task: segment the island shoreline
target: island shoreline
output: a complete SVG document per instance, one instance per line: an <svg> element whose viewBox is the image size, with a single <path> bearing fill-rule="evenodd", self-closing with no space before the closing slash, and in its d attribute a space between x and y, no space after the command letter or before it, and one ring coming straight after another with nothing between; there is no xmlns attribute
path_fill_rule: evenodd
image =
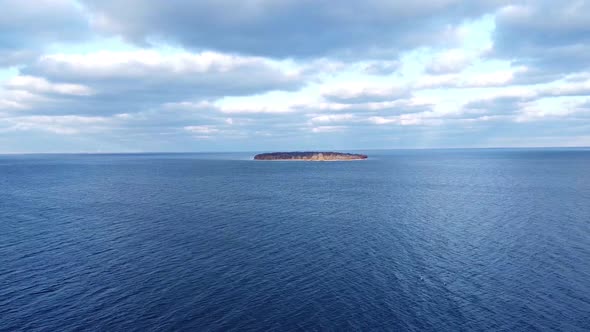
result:
<svg viewBox="0 0 590 332"><path fill-rule="evenodd" d="M344 153L336 152L308 152L310 151L303 152L298 151L294 152L280 152L264 153L255 155L253 159L259 161L343 161L364 160L368 159L368 156L363 154Z"/></svg>

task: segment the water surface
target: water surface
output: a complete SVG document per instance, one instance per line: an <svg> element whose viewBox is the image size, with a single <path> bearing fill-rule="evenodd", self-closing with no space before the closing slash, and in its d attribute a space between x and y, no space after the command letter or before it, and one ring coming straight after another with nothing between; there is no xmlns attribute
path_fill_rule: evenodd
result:
<svg viewBox="0 0 590 332"><path fill-rule="evenodd" d="M475 150L359 151L369 154L370 160L353 162L307 163L249 161L250 154L44 155L0 156L0 331L44 331L281 330L372 330L447 331L477 330L510 331L539 330L584 331L590 329L590 150Z"/></svg>

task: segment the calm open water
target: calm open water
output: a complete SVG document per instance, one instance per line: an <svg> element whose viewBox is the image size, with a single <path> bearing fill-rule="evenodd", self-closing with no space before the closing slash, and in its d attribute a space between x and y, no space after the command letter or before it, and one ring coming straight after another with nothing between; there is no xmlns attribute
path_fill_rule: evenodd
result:
<svg viewBox="0 0 590 332"><path fill-rule="evenodd" d="M0 331L145 331L308 330L507 331L588 331L590 327L590 150L572 150L474 150L368 151L368 161L315 163L249 161L249 154L49 155L0 156Z"/></svg>

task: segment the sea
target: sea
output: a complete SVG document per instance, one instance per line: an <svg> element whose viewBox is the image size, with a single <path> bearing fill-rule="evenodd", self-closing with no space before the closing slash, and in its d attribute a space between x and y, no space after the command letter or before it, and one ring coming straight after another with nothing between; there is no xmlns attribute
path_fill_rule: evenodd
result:
<svg viewBox="0 0 590 332"><path fill-rule="evenodd" d="M276 162L252 161L253 153L0 155L0 331L590 331L590 149L573 149L471 149L347 151L369 154L369 160L338 162Z"/></svg>

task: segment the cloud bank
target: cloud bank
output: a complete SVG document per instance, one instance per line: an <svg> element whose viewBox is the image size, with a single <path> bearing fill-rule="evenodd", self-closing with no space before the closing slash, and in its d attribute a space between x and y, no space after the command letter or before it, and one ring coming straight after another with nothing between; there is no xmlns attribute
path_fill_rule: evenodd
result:
<svg viewBox="0 0 590 332"><path fill-rule="evenodd" d="M562 3L547 0L503 1L499 0L365 1L251 0L179 1L42 0L33 2L0 0L3 10L0 19L0 152L189 151L230 150L461 147L590 145L590 13L590 1L579 0Z"/></svg>

